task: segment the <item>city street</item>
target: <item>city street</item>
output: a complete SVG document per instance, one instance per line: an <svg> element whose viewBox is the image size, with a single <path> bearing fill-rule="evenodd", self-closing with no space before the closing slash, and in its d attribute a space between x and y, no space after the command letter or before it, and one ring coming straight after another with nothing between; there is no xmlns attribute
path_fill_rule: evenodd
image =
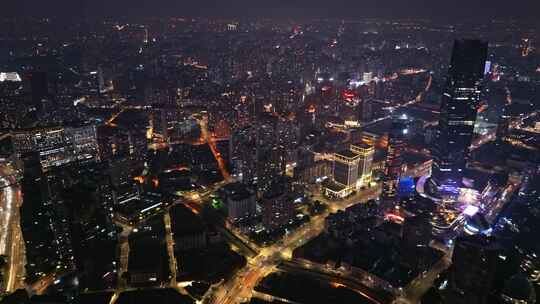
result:
<svg viewBox="0 0 540 304"><path fill-rule="evenodd" d="M301 227L287 235L280 241L273 245L261 249L259 254L253 258L248 260L248 264L237 272L230 280L225 282L212 291L205 298L205 303L226 304L240 303L250 298L253 294L253 290L259 281L267 275L275 271L278 263L283 260L290 260L292 257L292 251L317 236L323 231L325 218L332 212L345 209L354 204L367 201L378 197L380 193L380 186L377 186L343 200L337 201L330 201L318 194L313 196L329 205L329 210L323 214L315 216L307 223Z"/></svg>
<svg viewBox="0 0 540 304"><path fill-rule="evenodd" d="M119 241L119 268L118 275L119 273L118 282L118 289L122 289L127 287L127 283L126 279L124 275L128 271L129 247L129 235L133 228L126 226L122 226L123 230L118 237Z"/></svg>
<svg viewBox="0 0 540 304"><path fill-rule="evenodd" d="M533 246L540 231L540 121L539 94L540 72L540 38L538 34L540 0L509 3L500 0L486 1L348 1L341 3L318 0L272 1L148 1L85 1L83 8L71 1L6 2L3 7L0 70L0 303L53 301L59 304L158 304L166 302L200 304L402 304L515 301L535 302L539 294L530 285L540 280L540 248Z"/></svg>
<svg viewBox="0 0 540 304"><path fill-rule="evenodd" d="M432 267L424 275L420 275L411 282L404 288L403 295L397 298L394 302L394 304L414 304L419 303L421 298L429 289L433 284L436 279L439 275L441 273L449 267L451 263L451 260L448 255L446 255Z"/></svg>
<svg viewBox="0 0 540 304"><path fill-rule="evenodd" d="M20 213L19 209L22 204L22 194L12 167L7 164L0 164L0 171L0 255L7 255L7 266L4 273L5 275L4 286L0 289L9 292L24 287L25 263L25 256L24 243L20 223Z"/></svg>
<svg viewBox="0 0 540 304"><path fill-rule="evenodd" d="M174 240L172 235L171 226L171 219L169 210L166 210L164 214L164 220L166 237L167 249L169 257L169 265L171 276L171 285L176 287L177 283L177 261L176 257L174 253Z"/></svg>

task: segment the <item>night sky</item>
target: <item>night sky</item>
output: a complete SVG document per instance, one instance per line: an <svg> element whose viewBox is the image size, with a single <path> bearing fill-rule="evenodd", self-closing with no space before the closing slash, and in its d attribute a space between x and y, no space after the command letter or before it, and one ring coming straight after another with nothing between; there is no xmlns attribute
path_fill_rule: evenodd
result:
<svg viewBox="0 0 540 304"><path fill-rule="evenodd" d="M94 16L215 16L254 17L258 16L277 17L323 17L338 18L387 17L394 18L409 17L454 18L496 17L501 18L536 18L540 13L540 0L445 0L295 0L9 0L2 4L1 15L15 16L34 15L61 16L76 16L81 15Z"/></svg>

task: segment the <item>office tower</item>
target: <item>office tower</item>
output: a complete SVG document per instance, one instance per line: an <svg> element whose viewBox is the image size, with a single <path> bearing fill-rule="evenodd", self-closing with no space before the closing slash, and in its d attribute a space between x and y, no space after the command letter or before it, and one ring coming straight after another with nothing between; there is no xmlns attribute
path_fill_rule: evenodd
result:
<svg viewBox="0 0 540 304"><path fill-rule="evenodd" d="M41 111L42 109L43 102L50 98L49 91L49 87L48 76L46 72L38 71L34 71L30 76L31 100L32 105L37 111Z"/></svg>
<svg viewBox="0 0 540 304"><path fill-rule="evenodd" d="M405 145L405 136L407 132L407 127L404 119L393 118L391 129L388 134L388 145L384 173L382 197L383 201L390 204L395 202L397 196L398 184L402 174L403 156Z"/></svg>
<svg viewBox="0 0 540 304"><path fill-rule="evenodd" d="M294 209L293 200L290 196L290 182L285 178L277 178L279 179L274 179L268 190L262 195L263 225L268 231L273 231L277 229L282 228L290 222L294 215Z"/></svg>
<svg viewBox="0 0 540 304"><path fill-rule="evenodd" d="M359 109L360 98L358 96L355 91L349 90L344 90L341 94L341 100L338 104L338 108L339 114L341 118L346 126L354 126L358 125L359 119L361 112Z"/></svg>
<svg viewBox="0 0 540 304"><path fill-rule="evenodd" d="M256 124L244 127L232 132L229 149L230 160L233 166L233 175L237 176L243 183L250 184L256 184L258 193L263 193L268 190L273 179L278 178L284 175L287 155L285 146L287 135L281 137L278 119L277 117L264 112L260 114Z"/></svg>
<svg viewBox="0 0 540 304"><path fill-rule="evenodd" d="M346 150L334 153L333 171L333 175L334 181L338 184L351 189L351 191L355 189L359 174L360 155L350 150Z"/></svg>
<svg viewBox="0 0 540 304"><path fill-rule="evenodd" d="M373 118L373 101L370 99L364 98L361 102L359 108L358 106L359 114L359 118L360 122L365 123L370 122Z"/></svg>
<svg viewBox="0 0 540 304"><path fill-rule="evenodd" d="M46 176L43 172L38 152L31 152L21 156L24 163L24 175L21 185L21 189L24 194L21 210L21 230L25 241L26 255L26 277L29 282L34 282L46 274L58 270L63 270L71 268L72 264L71 257L62 245L68 240L58 239L62 232L58 229L57 223L62 220L57 218L51 204L49 192L51 191Z"/></svg>
<svg viewBox="0 0 540 304"><path fill-rule="evenodd" d="M347 196L359 188L368 185L371 180L372 174L372 168L374 153L374 148L372 145L364 143L358 143L360 144L350 145L349 149L334 153L332 173L333 173L333 179L325 184L324 190L327 196L342 198Z"/></svg>
<svg viewBox="0 0 540 304"><path fill-rule="evenodd" d="M260 144L257 148L257 188L262 192L266 191L269 187L273 179L277 178L284 175L285 171L285 151L284 147L280 145L266 146Z"/></svg>
<svg viewBox="0 0 540 304"><path fill-rule="evenodd" d="M477 40L458 40L454 43L448 75L442 98L441 111L435 142L432 149L432 153L434 157L432 179L434 184L443 195L455 193L460 185L469 152L469 147L471 143L480 95L480 84L482 80L487 54L487 43Z"/></svg>
<svg viewBox="0 0 540 304"><path fill-rule="evenodd" d="M497 268L502 250L501 246L495 239L481 235L457 237L452 259L452 265L450 269L450 277L448 291L444 296L445 300L444 303L461 304L470 304L468 303L483 304L488 303L488 299L493 289L493 285Z"/></svg>
<svg viewBox="0 0 540 304"><path fill-rule="evenodd" d="M284 163L281 165L284 166L288 163L296 162L296 151L300 138L300 131L296 123L290 120L286 119L281 119L278 121L276 133L277 132L278 145L283 149L284 157Z"/></svg>
<svg viewBox="0 0 540 304"><path fill-rule="evenodd" d="M233 131L229 143L229 153L230 163L232 164L233 170L232 174L241 181L247 184L251 184L254 182L256 175L256 132L250 125Z"/></svg>
<svg viewBox="0 0 540 304"><path fill-rule="evenodd" d="M284 175L286 162L285 147L279 142L278 129L278 118L267 113L264 113L258 120L256 134L256 177L257 189L262 193L267 191L275 178L278 178Z"/></svg>
<svg viewBox="0 0 540 304"><path fill-rule="evenodd" d="M230 184L223 188L226 194L226 203L228 214L228 218L233 221L248 218L254 216L256 213L256 199L255 192L249 187L244 184L238 183L233 183L235 184Z"/></svg>
<svg viewBox="0 0 540 304"><path fill-rule="evenodd" d="M116 246L116 229L112 220L112 195L106 175L106 166L94 162L71 164L53 167L44 173L37 153L22 155L25 167L23 182L24 201L21 210L21 225L26 245L27 261L26 268L29 281L35 281L47 273L77 270L81 288L111 288L115 276L105 279L106 275L115 272Z"/></svg>
<svg viewBox="0 0 540 304"><path fill-rule="evenodd" d="M128 80L130 85L129 89L127 93L128 95L128 99L141 103L145 100L145 95L146 91L145 88L147 85L148 80L146 74L144 65L138 65L135 69L129 71Z"/></svg>
<svg viewBox="0 0 540 304"><path fill-rule="evenodd" d="M52 203L64 209L66 213L65 218L69 224L66 230L66 234L71 242L70 247L73 252L73 260L78 273L79 283L82 288L97 289L110 288L114 285L116 266L116 252L117 248L116 227L113 223L112 202L112 191L109 180L106 175L107 165L102 163L88 163L84 165L78 165L62 169L61 174L66 176L61 179L65 186L59 189L61 199Z"/></svg>
<svg viewBox="0 0 540 304"><path fill-rule="evenodd" d="M148 142L145 131L136 129L134 130L130 130L127 132L128 136L129 146L129 155L134 158L140 160L144 160L146 156L148 148Z"/></svg>
<svg viewBox="0 0 540 304"><path fill-rule="evenodd" d="M373 146L363 143L358 143L360 144L351 145L350 150L358 155L358 177L357 181L356 188L367 186L371 182L372 174L372 167L374 154L375 150Z"/></svg>

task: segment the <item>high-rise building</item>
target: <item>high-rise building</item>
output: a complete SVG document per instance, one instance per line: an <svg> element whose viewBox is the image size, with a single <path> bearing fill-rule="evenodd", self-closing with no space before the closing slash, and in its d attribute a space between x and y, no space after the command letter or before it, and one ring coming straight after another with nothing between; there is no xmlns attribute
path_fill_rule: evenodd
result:
<svg viewBox="0 0 540 304"><path fill-rule="evenodd" d="M468 303L483 304L488 303L488 299L493 289L493 285L497 268L502 250L501 246L495 239L481 235L461 237L457 238L452 259L452 265L450 269L450 277L448 291L445 295L445 299L444 303L461 304L470 304Z"/></svg>
<svg viewBox="0 0 540 304"><path fill-rule="evenodd" d="M286 162L285 147L279 142L278 129L278 118L267 113L264 113L258 120L256 143L256 178L257 188L262 194L268 190L274 179L284 175Z"/></svg>
<svg viewBox="0 0 540 304"><path fill-rule="evenodd" d="M469 154L469 149L472 139L478 104L480 100L480 85L482 80L487 54L487 43L479 40L455 40L448 75L442 98L441 111L435 142L432 149L432 153L434 157L432 179L439 192L449 194L455 192L460 184Z"/></svg>
<svg viewBox="0 0 540 304"><path fill-rule="evenodd" d="M37 111L42 111L42 106L44 101L49 99L50 97L48 76L46 72L38 71L34 71L30 76L31 99L32 105Z"/></svg>
<svg viewBox="0 0 540 304"><path fill-rule="evenodd" d="M65 234L63 223L70 224L60 211L59 205L55 204L53 197L57 195L53 193L55 187L50 185L51 177L46 176L43 171L38 151L22 154L24 165L24 175L21 185L24 202L21 208L21 227L26 249L26 276L28 281L34 282L46 274L58 270L72 269L73 259L69 244L70 240Z"/></svg>
<svg viewBox="0 0 540 304"><path fill-rule="evenodd" d="M146 132L135 130L131 130L128 132L129 148L129 155L137 159L142 160L146 157L146 155L148 148L148 141L146 136Z"/></svg>
<svg viewBox="0 0 540 304"><path fill-rule="evenodd" d="M257 187L259 191L263 192L269 189L270 185L274 179L284 175L285 171L285 165L286 161L285 154L285 149L282 145L264 146L263 144L259 144L257 151Z"/></svg>
<svg viewBox="0 0 540 304"><path fill-rule="evenodd" d="M388 139L387 154L385 164L382 197L384 202L392 203L396 200L399 181L402 173L403 156L405 145L405 136L407 132L407 127L403 119L393 119L391 129L388 134Z"/></svg>
<svg viewBox="0 0 540 304"><path fill-rule="evenodd" d="M107 164L101 163L88 163L84 165L77 165L60 169L59 175L65 175L60 178L54 178L66 185L65 181L72 182L70 186L57 186L61 199L57 199L53 203L55 209L65 210L65 216L57 217L61 213L57 212L55 220L67 219L66 227L63 239L69 239L70 243L68 248L72 250L74 264L78 272L79 283L82 288L96 289L109 288L114 285L115 276L110 274L116 272L116 252L117 248L116 227L113 222L112 190L107 175Z"/></svg>
<svg viewBox="0 0 540 304"><path fill-rule="evenodd" d="M269 232L283 227L291 221L294 215L294 209L293 200L290 195L290 186L289 181L285 178L280 178L274 180L267 191L262 195L263 225Z"/></svg>
<svg viewBox="0 0 540 304"><path fill-rule="evenodd" d="M358 143L360 144L351 145L350 150L355 153L359 156L358 161L358 177L356 185L357 188L367 186L371 182L372 176L372 167L375 150L373 146L363 143Z"/></svg>
<svg viewBox="0 0 540 304"><path fill-rule="evenodd" d="M287 155L287 150L285 146L287 135L280 131L278 117L277 117L264 112L260 113L256 124L235 130L231 136L229 153L231 162L233 165L233 175L237 176L245 184L257 184L257 191L262 194L269 189L270 185L275 178L279 178L285 174Z"/></svg>
<svg viewBox="0 0 540 304"><path fill-rule="evenodd" d="M253 183L256 173L256 134L254 128L248 126L233 131L229 143L229 151L230 163L232 164L233 170L232 174L239 180L247 184Z"/></svg>
<svg viewBox="0 0 540 304"><path fill-rule="evenodd" d="M358 169L361 156L349 149L334 153L334 158L332 168L332 179L326 180L324 182L324 192L328 197L342 198L349 195L355 191L358 184Z"/></svg>
<svg viewBox="0 0 540 304"><path fill-rule="evenodd" d="M332 171L333 179L325 182L325 186L324 190L327 196L334 197L346 197L361 187L368 185L371 180L373 159L375 150L373 146L365 143L358 143L360 144L350 145L349 149L334 153Z"/></svg>
<svg viewBox="0 0 540 304"><path fill-rule="evenodd" d="M366 98L364 98L361 102L359 108L358 106L359 112L359 118L360 122L365 123L366 123L372 120L373 116L373 100Z"/></svg>
<svg viewBox="0 0 540 304"><path fill-rule="evenodd" d="M333 177L335 182L346 187L353 189L355 189L359 174L359 169L360 155L350 150L345 150L340 152L336 152L334 155L333 172Z"/></svg>
<svg viewBox="0 0 540 304"><path fill-rule="evenodd" d="M228 218L233 221L248 218L256 214L256 199L255 192L250 188L244 184L238 183L233 183L235 184L230 184L225 187L224 190L226 194L226 203L228 214Z"/></svg>

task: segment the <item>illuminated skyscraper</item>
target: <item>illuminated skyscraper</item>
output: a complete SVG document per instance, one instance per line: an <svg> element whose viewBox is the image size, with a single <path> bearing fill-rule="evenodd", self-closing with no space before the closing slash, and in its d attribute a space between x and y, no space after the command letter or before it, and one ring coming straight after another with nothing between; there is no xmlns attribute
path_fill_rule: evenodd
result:
<svg viewBox="0 0 540 304"><path fill-rule="evenodd" d="M268 190L273 179L283 176L285 172L286 156L286 150L284 144L280 142L284 139L280 135L278 128L278 118L267 113L262 113L256 124L235 130L232 133L230 143L230 160L233 166L233 174L245 184L256 184L257 191L261 194Z"/></svg>
<svg viewBox="0 0 540 304"><path fill-rule="evenodd" d="M277 229L282 228L290 222L294 215L294 209L293 200L290 196L290 182L285 178L275 178L269 186L268 190L263 194L262 198L263 220L263 226L269 231L273 231Z"/></svg>
<svg viewBox="0 0 540 304"><path fill-rule="evenodd" d="M277 127L278 123L278 118L265 113L259 118L257 123L256 154L256 167L257 189L262 193L268 190L274 179L285 174L285 149L283 145L279 143L279 139Z"/></svg>
<svg viewBox="0 0 540 304"><path fill-rule="evenodd" d="M440 192L448 194L454 192L461 182L469 153L469 147L471 143L480 95L480 84L482 80L487 54L487 43L477 40L456 40L454 44L448 76L442 99L440 119L432 152L434 158L432 180Z"/></svg>
<svg viewBox="0 0 540 304"><path fill-rule="evenodd" d="M332 174L333 178L324 182L324 191L327 196L338 198L342 198L348 196L356 189L359 173L359 169L360 155L350 150L345 150L334 153L333 158Z"/></svg>
<svg viewBox="0 0 540 304"><path fill-rule="evenodd" d="M232 131L229 148L230 162L232 164L233 170L232 174L239 180L247 184L252 184L256 175L256 133L253 127L249 126Z"/></svg>
<svg viewBox="0 0 540 304"><path fill-rule="evenodd" d="M351 151L359 155L358 171L357 188L365 186L371 181L372 175L372 167L374 154L375 150L373 146L363 143L351 145Z"/></svg>
<svg viewBox="0 0 540 304"><path fill-rule="evenodd" d="M334 154L333 175L335 182L346 187L353 189L355 188L358 179L359 161L359 155L350 150L345 150Z"/></svg>
<svg viewBox="0 0 540 304"><path fill-rule="evenodd" d="M385 166L385 174L383 184L383 188L382 197L384 201L392 203L396 199L399 181L401 177L403 161L402 155L405 147L405 136L407 132L407 127L403 119L393 119L391 130L388 135L388 144L386 161Z"/></svg>

